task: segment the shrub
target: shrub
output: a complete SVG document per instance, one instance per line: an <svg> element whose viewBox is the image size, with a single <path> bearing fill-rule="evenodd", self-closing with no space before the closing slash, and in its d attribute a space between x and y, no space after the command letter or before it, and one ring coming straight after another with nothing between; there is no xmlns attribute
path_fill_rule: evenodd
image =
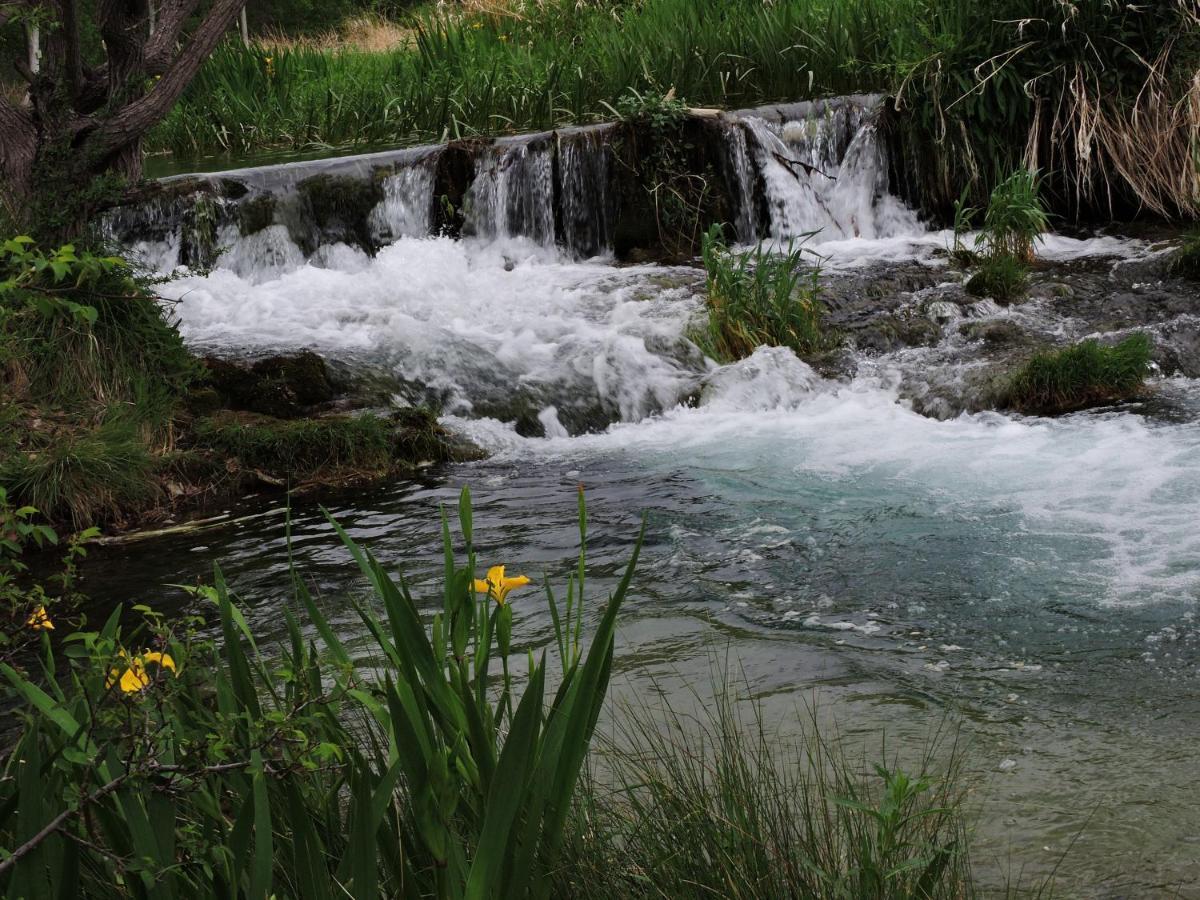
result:
<svg viewBox="0 0 1200 900"><path fill-rule="evenodd" d="M1151 341L1145 333L1136 333L1113 347L1104 347L1094 340L1087 340L1063 349L1034 356L1012 375L1002 390L1002 405L1024 412L1043 414L1063 413L1136 395L1143 387L1151 355Z"/></svg>
<svg viewBox="0 0 1200 900"><path fill-rule="evenodd" d="M703 260L707 273L707 322L693 333L693 339L708 356L720 362L730 362L747 357L762 345L788 347L799 356L830 348L834 342L821 326L824 310L817 297L819 286L819 268L803 263L803 250L790 247L786 253L776 254L760 246L749 253L738 253L724 245L721 227L716 225L704 237L702 247Z"/></svg>
<svg viewBox="0 0 1200 900"><path fill-rule="evenodd" d="M147 373L152 373L159 391L179 399L199 370L174 326L167 320L147 282L137 276L122 259L86 252L69 244L47 253L26 236L0 243L0 364L8 368L10 384L19 385L22 397L60 409L81 410L92 416L99 407L138 401Z"/></svg>

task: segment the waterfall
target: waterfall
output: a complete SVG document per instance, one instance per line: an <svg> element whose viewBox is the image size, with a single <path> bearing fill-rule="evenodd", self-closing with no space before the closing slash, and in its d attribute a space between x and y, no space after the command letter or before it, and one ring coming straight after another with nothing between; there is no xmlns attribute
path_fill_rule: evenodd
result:
<svg viewBox="0 0 1200 900"><path fill-rule="evenodd" d="M740 113L738 117L752 136L754 155L762 179L770 221L769 237L785 241L811 234L815 242L860 238L877 238L921 231L917 217L888 191L888 160L868 105L849 98L843 103L796 104Z"/></svg>
<svg viewBox="0 0 1200 900"><path fill-rule="evenodd" d="M553 145L544 134L530 138L499 141L480 156L477 162L476 177L467 194L466 233L486 238L525 237L537 243L549 245L554 243Z"/></svg>
<svg viewBox="0 0 1200 900"><path fill-rule="evenodd" d="M437 229L481 240L523 238L581 260L610 253L624 196L653 186L629 182L629 165L614 162L625 126L608 124L537 134L290 163L162 179L143 201L112 211L103 222L107 237L155 269L224 267L258 281L310 262L321 266L346 257L344 247L371 256L403 238L425 237ZM875 123L880 97L848 97L736 111L713 117L703 139L715 141L719 172L713 188L724 192L737 240L747 244L765 238L783 242L811 234L813 243L921 232L916 216L888 191L888 158Z"/></svg>
<svg viewBox="0 0 1200 900"><path fill-rule="evenodd" d="M613 126L605 126L567 130L558 135L558 189L560 197L561 243L573 256L584 258L602 254L611 246L613 218L609 188L610 169L609 144Z"/></svg>
<svg viewBox="0 0 1200 900"><path fill-rule="evenodd" d="M723 129L729 170L733 186L732 195L735 202L736 216L734 225L738 240L742 243L751 243L759 238L759 229L755 193L756 172L751 162L746 131L742 125L736 122Z"/></svg>
<svg viewBox="0 0 1200 900"><path fill-rule="evenodd" d="M421 237L429 234L432 226L432 202L435 174L433 167L425 159L411 165L398 169L395 174L385 177L382 183L384 198L370 212L370 225L373 238L382 246L404 237Z"/></svg>

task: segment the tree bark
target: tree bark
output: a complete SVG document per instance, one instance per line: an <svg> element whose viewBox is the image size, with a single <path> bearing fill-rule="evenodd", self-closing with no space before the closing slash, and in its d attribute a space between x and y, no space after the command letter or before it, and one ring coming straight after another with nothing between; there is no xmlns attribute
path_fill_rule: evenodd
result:
<svg viewBox="0 0 1200 900"><path fill-rule="evenodd" d="M169 113L202 65L234 23L247 0L212 0L197 27L186 33L200 0L157 0L152 34L150 0L96 0L92 17L104 43L106 59L98 68L85 67L80 39L83 8L79 0L0 0L0 27L35 6L51 10L56 26L48 30L40 73L25 65L21 71L30 85L28 108L0 97L0 200L14 217L36 191L43 187L48 203L61 207L77 200L93 177L112 172L134 181L141 177L141 138Z"/></svg>

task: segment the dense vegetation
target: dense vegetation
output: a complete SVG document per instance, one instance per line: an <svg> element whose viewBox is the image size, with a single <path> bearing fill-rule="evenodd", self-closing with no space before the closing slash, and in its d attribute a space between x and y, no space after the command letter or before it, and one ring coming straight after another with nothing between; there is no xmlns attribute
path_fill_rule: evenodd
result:
<svg viewBox="0 0 1200 900"><path fill-rule="evenodd" d="M429 409L398 410L390 417L328 412L334 392L321 359L312 355L264 360L252 367L214 359L202 364L187 349L149 279L138 275L122 259L85 252L69 244L47 253L24 236L0 243L0 487L17 506L34 506L53 521L80 529L97 524L129 525L146 515L162 515L174 502L219 497L254 486L282 487L378 476L422 461L447 459L456 453Z"/></svg>
<svg viewBox="0 0 1200 900"><path fill-rule="evenodd" d="M179 106L152 137L153 146L183 154L404 142L539 128L611 115L611 106L624 95L674 92L694 105L744 106L775 100L864 91L893 91L911 188L930 208L946 212L967 186L978 203L996 183L1023 164L1046 172L1046 190L1056 206L1072 212L1143 207L1165 214L1198 211L1200 183L1191 153L1196 130L1188 105L1200 44L1195 5L1179 0L1149 4L1021 0L647 0L638 3L531 0L522 2L440 7L414 17L412 42L385 53L227 45L205 67Z"/></svg>
<svg viewBox="0 0 1200 900"><path fill-rule="evenodd" d="M445 579L430 622L408 589L338 528L372 591L354 605L369 645L346 647L294 571L285 616L290 641L272 658L259 644L217 571L213 586L194 589L220 627L217 641L198 636L201 619L171 623L140 607L141 625L129 627L118 608L99 626L76 622L67 603L47 605L44 593L1 592L15 639L0 648L0 701L19 710L19 728L4 758L0 790L0 888L10 895L133 898L220 896L300 898L375 897L501 898L686 896L701 886L736 898L795 895L869 900L962 897L971 894L960 798L952 778L936 776L931 756L912 777L890 761L868 774L815 736L792 758L768 745L760 722L739 718L726 698L695 729L676 713L663 721L635 714L625 719L624 738L595 760L607 776L581 777L612 669L615 620L632 582L637 548L584 650L585 558L582 549L564 598L545 588L554 638L519 677L508 668L524 603L513 594L530 579L477 565L469 497L464 491L456 536L444 517ZM7 575L19 543L0 544L0 576ZM586 513L580 496L580 538L586 541Z"/></svg>
<svg viewBox="0 0 1200 900"><path fill-rule="evenodd" d="M1106 347L1090 339L1060 350L1037 354L1010 377L1002 392L1004 404L1020 411L1039 414L1051 414L1071 411L1136 395L1142 388L1147 375L1151 352L1151 341L1145 333L1137 333L1113 346Z"/></svg>

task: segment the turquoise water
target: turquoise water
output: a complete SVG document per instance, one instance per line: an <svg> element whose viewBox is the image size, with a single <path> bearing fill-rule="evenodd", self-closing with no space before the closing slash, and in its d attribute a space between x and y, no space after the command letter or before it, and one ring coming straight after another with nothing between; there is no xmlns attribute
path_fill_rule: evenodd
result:
<svg viewBox="0 0 1200 900"><path fill-rule="evenodd" d="M946 721L964 732L979 806L978 863L986 883L999 884L1013 859L1032 873L1048 871L1075 841L1063 864L1064 885L1090 886L1078 896L1139 896L1156 885L1179 883L1186 897L1196 876L1200 819L1190 799L1196 752L1200 532L1194 527L1200 483L1200 424L1149 419L1136 410L1082 414L1055 421L1010 419L993 414L937 423L906 411L886 386L867 382L835 386L817 379L781 403L754 409L741 386L733 400L711 395L705 404L578 438L523 439L497 423L457 422L496 452L490 461L428 472L424 479L336 497L330 511L358 538L437 601L437 510L468 483L474 492L479 561L563 582L574 558L577 485L586 489L590 508L589 572L595 597L618 576L644 512L650 525L644 559L622 626L618 690L638 696L649 690L708 691L715 659L730 653L783 729L800 726L799 707L815 700L850 740L917 746ZM93 587L110 598L170 604L181 601L167 584L203 580L218 559L264 634L276 630L287 583L284 516L277 510L199 532L113 548L89 563ZM359 633L343 597L362 588L313 501L300 501L293 512L294 554L347 637ZM517 630L526 646L547 641L550 621L529 592L517 602ZM1185 402L1200 399L1195 382L1164 384ZM760 386L772 379L766 366L755 377Z"/></svg>

